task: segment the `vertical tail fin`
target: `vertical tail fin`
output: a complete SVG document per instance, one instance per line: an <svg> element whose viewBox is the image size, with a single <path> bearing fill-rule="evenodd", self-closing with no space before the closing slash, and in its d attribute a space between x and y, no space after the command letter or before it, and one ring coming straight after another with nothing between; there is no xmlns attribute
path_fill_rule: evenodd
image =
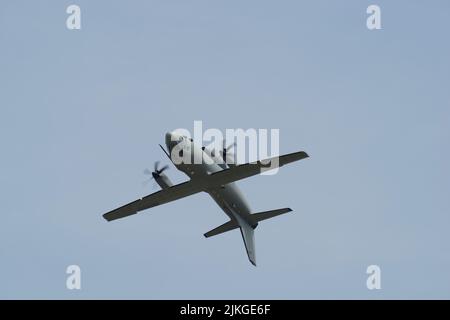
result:
<svg viewBox="0 0 450 320"><path fill-rule="evenodd" d="M255 266L256 266L255 244L254 237L254 230L255 226L249 222L243 219L240 215L235 213L233 209L229 207L230 210L233 214L236 220L237 224L240 228L241 233L244 243L248 257L251 263Z"/></svg>
<svg viewBox="0 0 450 320"><path fill-rule="evenodd" d="M266 220L282 214L287 213L293 210L289 208L285 208L261 212L250 215L249 218L244 220L241 216L235 213L231 207L229 207L230 211L233 212L234 219L233 219L214 229L204 234L205 237L209 237L238 228L240 228L241 233L244 243L248 257L251 263L256 267L255 241L254 238L254 230L260 221Z"/></svg>
<svg viewBox="0 0 450 320"><path fill-rule="evenodd" d="M256 266L255 246L254 235L254 230L249 224L244 222L240 226L241 233L243 238L247 253L249 259L251 263L255 266Z"/></svg>

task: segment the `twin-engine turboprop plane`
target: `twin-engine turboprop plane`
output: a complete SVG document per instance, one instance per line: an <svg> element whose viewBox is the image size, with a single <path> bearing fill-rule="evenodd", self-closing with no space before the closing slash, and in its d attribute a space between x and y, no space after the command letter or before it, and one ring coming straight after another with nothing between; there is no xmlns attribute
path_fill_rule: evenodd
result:
<svg viewBox="0 0 450 320"><path fill-rule="evenodd" d="M160 145L165 153L178 169L186 174L191 180L173 186L167 175L163 173L167 166L160 169L155 164L155 171L151 174L162 190L156 192L111 211L102 216L108 221L114 220L135 214L140 211L189 196L201 192L207 192L228 216L231 220L204 234L206 238L238 228L240 229L249 260L256 267L254 236L254 230L257 226L258 222L292 211L290 208L285 208L256 213L252 213L248 204L235 181L259 174L263 170L269 167L274 168L273 164L277 164L276 168L308 157L307 153L300 151L256 162L238 165L227 164L227 154L228 148L223 148L218 156L204 147L195 145L193 140L173 132L166 134L165 140L168 151ZM172 149L182 147L183 153L188 152L185 156L190 159L204 159L199 165L194 162L187 163L176 161L171 157Z"/></svg>

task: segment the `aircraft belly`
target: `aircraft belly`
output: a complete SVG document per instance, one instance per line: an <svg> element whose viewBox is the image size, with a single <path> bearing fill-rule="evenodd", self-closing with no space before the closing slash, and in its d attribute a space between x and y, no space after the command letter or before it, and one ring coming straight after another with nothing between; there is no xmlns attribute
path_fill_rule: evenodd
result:
<svg viewBox="0 0 450 320"><path fill-rule="evenodd" d="M233 220L235 219L235 214L237 214L245 220L251 213L250 208L245 199L243 194L235 183L231 183L221 187L213 188L208 192L215 201L229 217Z"/></svg>

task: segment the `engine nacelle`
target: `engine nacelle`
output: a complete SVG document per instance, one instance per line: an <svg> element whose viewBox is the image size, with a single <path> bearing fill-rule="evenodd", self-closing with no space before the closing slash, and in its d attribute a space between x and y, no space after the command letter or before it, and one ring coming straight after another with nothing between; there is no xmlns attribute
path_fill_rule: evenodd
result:
<svg viewBox="0 0 450 320"><path fill-rule="evenodd" d="M153 175L153 176L155 180L162 189L166 189L172 186L173 186L173 184L170 180L164 173L158 174L154 172Z"/></svg>

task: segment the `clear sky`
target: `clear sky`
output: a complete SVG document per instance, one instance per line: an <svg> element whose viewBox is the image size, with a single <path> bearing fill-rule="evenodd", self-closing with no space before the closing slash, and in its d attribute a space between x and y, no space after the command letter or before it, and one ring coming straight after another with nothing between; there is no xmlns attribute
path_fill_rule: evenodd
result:
<svg viewBox="0 0 450 320"><path fill-rule="evenodd" d="M449 40L450 6L449 1L236 1L49 1L2 1L0 8L0 214L0 298L148 298L152 299L307 298L450 298L450 89L450 44ZM205 128L280 128L280 153L306 150L311 158L282 168L276 176L256 176L239 183L254 212L290 206L295 212L261 223L255 233L258 268L248 262L238 230L205 240L202 234L227 220L226 216L206 194L200 194L107 224L101 214L153 191L151 184L143 188L143 170L157 160L168 163L157 143L163 143L165 132L181 127L191 129L195 120L202 120ZM370 31L366 28L366 6L375 3L382 8L382 30ZM77 263L82 269L82 290L66 290L66 266ZM66 29L66 7L74 2L81 7L82 30ZM372 264L381 266L381 290L366 289L366 267ZM187 179L172 166L167 173L175 183Z"/></svg>

